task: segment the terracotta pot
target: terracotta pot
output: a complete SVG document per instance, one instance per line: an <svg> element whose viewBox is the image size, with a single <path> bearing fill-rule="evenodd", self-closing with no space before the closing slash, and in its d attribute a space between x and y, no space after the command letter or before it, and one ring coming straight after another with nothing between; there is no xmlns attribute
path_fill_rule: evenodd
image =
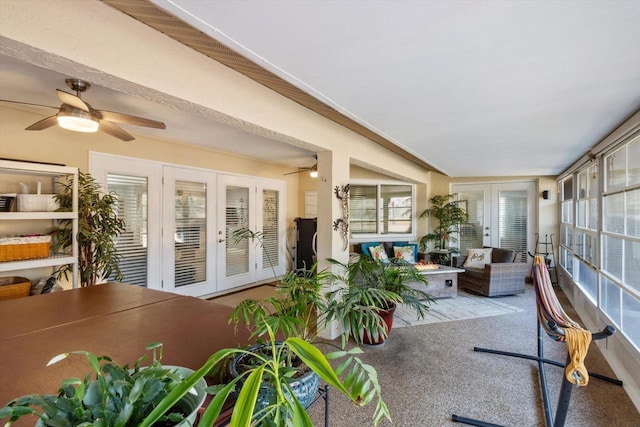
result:
<svg viewBox="0 0 640 427"><path fill-rule="evenodd" d="M396 304L392 304L388 309L379 311L379 314L385 323L387 327L387 337L378 337L378 340L371 340L368 336L367 332L365 330L363 341L363 345L370 348L379 348L385 345L386 339L391 331L392 326L393 322L394 313L396 309Z"/></svg>

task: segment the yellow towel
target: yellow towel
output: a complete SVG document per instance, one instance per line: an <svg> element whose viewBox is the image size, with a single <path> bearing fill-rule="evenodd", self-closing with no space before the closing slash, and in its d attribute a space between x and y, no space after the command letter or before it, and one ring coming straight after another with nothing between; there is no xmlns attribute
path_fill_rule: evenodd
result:
<svg viewBox="0 0 640 427"><path fill-rule="evenodd" d="M565 374L568 381L579 386L587 386L589 379L589 374L584 364L584 360L587 354L590 343L592 339L592 335L590 331L570 327L565 329L565 339L570 357L570 361L565 370Z"/></svg>

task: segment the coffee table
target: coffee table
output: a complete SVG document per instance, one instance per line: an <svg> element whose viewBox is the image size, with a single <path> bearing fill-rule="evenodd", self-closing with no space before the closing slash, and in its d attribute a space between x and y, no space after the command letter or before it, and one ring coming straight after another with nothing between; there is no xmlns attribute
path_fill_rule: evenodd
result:
<svg viewBox="0 0 640 427"><path fill-rule="evenodd" d="M426 287L421 282L411 286L429 294L434 298L440 298L455 297L457 294L457 277L458 273L464 272L464 269L441 265L437 265L438 269L419 270L426 278L429 281Z"/></svg>

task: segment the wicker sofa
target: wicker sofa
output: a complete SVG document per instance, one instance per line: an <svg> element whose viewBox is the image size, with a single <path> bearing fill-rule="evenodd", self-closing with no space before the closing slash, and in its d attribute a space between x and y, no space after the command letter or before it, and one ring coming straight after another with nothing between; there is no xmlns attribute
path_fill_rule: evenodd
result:
<svg viewBox="0 0 640 427"><path fill-rule="evenodd" d="M453 266L466 269L458 275L458 287L480 295L491 297L518 294L525 292L525 280L528 270L526 262L514 262L516 255L516 251L498 248L491 248L491 263L484 264L484 268L476 268L464 266L467 256L453 257Z"/></svg>

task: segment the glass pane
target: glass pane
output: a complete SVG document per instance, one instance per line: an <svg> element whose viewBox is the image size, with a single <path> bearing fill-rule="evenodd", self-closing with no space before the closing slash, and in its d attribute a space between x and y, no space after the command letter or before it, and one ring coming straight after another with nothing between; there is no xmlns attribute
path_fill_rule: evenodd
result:
<svg viewBox="0 0 640 427"><path fill-rule="evenodd" d="M460 226L459 246L461 253L465 254L467 249L475 248L479 248L483 246L484 207L484 192L480 191L474 191L470 192L458 192L458 200L461 201L461 206L466 205L468 217L467 223Z"/></svg>
<svg viewBox="0 0 640 427"><path fill-rule="evenodd" d="M603 230L622 234L624 231L624 192L603 197Z"/></svg>
<svg viewBox="0 0 640 427"><path fill-rule="evenodd" d="M605 157L605 191L611 191L625 187L626 177L626 147L622 147L622 148L611 154Z"/></svg>
<svg viewBox="0 0 640 427"><path fill-rule="evenodd" d="M349 202L350 208L350 217L349 226L352 234L377 233L377 186L355 185L350 185L350 198Z"/></svg>
<svg viewBox="0 0 640 427"><path fill-rule="evenodd" d="M573 192L573 179L570 175L569 177L562 181L562 188L561 201L565 201L570 200L573 198L572 190Z"/></svg>
<svg viewBox="0 0 640 427"><path fill-rule="evenodd" d="M628 181L627 185L630 186L640 183L640 138L636 138L636 140L628 145L627 154L628 152Z"/></svg>
<svg viewBox="0 0 640 427"><path fill-rule="evenodd" d="M412 193L412 186L408 185L381 185L380 188L381 209L380 214L381 227L380 234L410 234L412 231L412 218L413 214Z"/></svg>
<svg viewBox="0 0 640 427"><path fill-rule="evenodd" d="M262 268L272 268L280 264L279 237L278 233L279 213L279 192L275 190L263 190L263 222L262 226L263 240L263 255Z"/></svg>
<svg viewBox="0 0 640 427"><path fill-rule="evenodd" d="M601 274L601 308L606 313L616 326L620 326L620 318L621 310L620 306L621 302L621 291L619 287L605 276Z"/></svg>
<svg viewBox="0 0 640 427"><path fill-rule="evenodd" d="M124 278L121 280L125 283L143 286L147 286L147 191L148 185L146 177L141 177L111 174L107 175L107 191L116 193L118 200L118 216L125 219L125 230L115 241L120 257L119 267ZM115 277L109 277L108 280L115 280Z"/></svg>
<svg viewBox="0 0 640 427"><path fill-rule="evenodd" d="M527 245L527 191L499 191L499 248L515 250L519 256L516 261L526 261Z"/></svg>
<svg viewBox="0 0 640 427"><path fill-rule="evenodd" d="M640 243L627 240L625 242L624 277L624 283L637 291L640 291Z"/></svg>
<svg viewBox="0 0 640 427"><path fill-rule="evenodd" d="M176 287L183 286L205 281L206 277L206 185L202 183L182 181L175 181L175 235L174 242L175 260L174 271Z"/></svg>
<svg viewBox="0 0 640 427"><path fill-rule="evenodd" d="M243 274L249 272L249 239L241 239L237 243L233 237L233 232L239 229L248 227L248 222L249 214L248 210L249 190L247 187L240 187L228 186L226 192L226 236L225 240L226 246L226 277L231 277L239 274Z"/></svg>
<svg viewBox="0 0 640 427"><path fill-rule="evenodd" d="M589 297L590 296L595 302L597 298L596 277L597 277L595 270L592 269L583 262L578 260L577 265L578 272L574 277L576 281Z"/></svg>
<svg viewBox="0 0 640 427"><path fill-rule="evenodd" d="M587 171L583 171L578 174L578 191L577 198L579 199L583 199L587 197L588 195L588 178L589 174L588 169Z"/></svg>
<svg viewBox="0 0 640 427"><path fill-rule="evenodd" d="M598 198L592 198L589 202L589 219L587 227L592 230L596 230L598 226L598 219L599 215L598 208Z"/></svg>
<svg viewBox="0 0 640 427"><path fill-rule="evenodd" d="M626 235L631 236L640 236L640 229L639 225L640 219L640 190L626 191Z"/></svg>
<svg viewBox="0 0 640 427"><path fill-rule="evenodd" d="M561 221L564 223L572 224L573 222L573 202L574 201L570 200L569 201L565 201L561 203L561 207L562 211L561 216Z"/></svg>
<svg viewBox="0 0 640 427"><path fill-rule="evenodd" d="M575 232L575 241L574 254L579 257L582 258L584 257L584 233L579 232Z"/></svg>
<svg viewBox="0 0 640 427"><path fill-rule="evenodd" d="M622 282L622 262L623 240L610 236L605 235L603 238L603 252L602 269Z"/></svg>
<svg viewBox="0 0 640 427"><path fill-rule="evenodd" d="M587 199L577 201L576 224L577 227L586 228L587 224L587 213L588 199Z"/></svg>
<svg viewBox="0 0 640 427"><path fill-rule="evenodd" d="M636 348L640 349L640 329L638 325L640 317L640 300L626 292L623 291L622 316L622 330L623 332L635 346Z"/></svg>

